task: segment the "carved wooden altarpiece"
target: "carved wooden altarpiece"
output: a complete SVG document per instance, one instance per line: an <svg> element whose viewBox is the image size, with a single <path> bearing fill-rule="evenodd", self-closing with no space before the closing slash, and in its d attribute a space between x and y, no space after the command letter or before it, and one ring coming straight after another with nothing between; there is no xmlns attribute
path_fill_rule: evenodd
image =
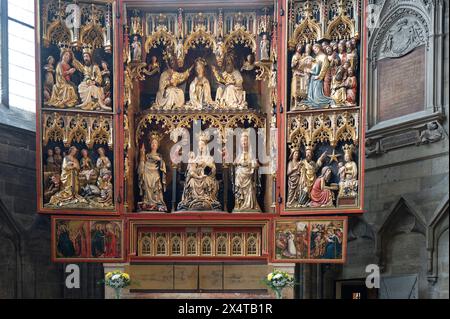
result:
<svg viewBox="0 0 450 319"><path fill-rule="evenodd" d="M291 258L288 246L290 227L304 221L299 215L313 215L305 229L312 233L319 227L323 237L337 238L341 251L331 262L345 263L346 213L362 213L364 161L361 157L364 113L362 4L359 0L313 1L229 1L221 3L204 1L101 1L37 0L37 161L38 209L40 213L53 215L52 255L55 262L214 262L330 262L324 251ZM286 248L278 241L282 237L286 240ZM331 214L341 217L316 216Z"/></svg>

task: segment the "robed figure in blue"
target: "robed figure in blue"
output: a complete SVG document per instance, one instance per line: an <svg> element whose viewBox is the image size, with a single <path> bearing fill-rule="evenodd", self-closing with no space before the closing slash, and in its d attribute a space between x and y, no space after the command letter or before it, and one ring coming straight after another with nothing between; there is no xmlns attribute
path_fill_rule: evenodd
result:
<svg viewBox="0 0 450 319"><path fill-rule="evenodd" d="M321 45L317 43L313 45L313 51L315 54L315 60L313 65L310 71L310 78L308 88L307 99L301 102L301 104L310 108L327 108L336 104L333 99L324 95L324 79L329 67L329 62L328 58L324 53Z"/></svg>

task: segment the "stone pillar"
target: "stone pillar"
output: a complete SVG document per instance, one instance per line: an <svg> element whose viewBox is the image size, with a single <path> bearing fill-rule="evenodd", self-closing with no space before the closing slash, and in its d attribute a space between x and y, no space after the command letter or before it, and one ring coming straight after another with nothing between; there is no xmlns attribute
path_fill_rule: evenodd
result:
<svg viewBox="0 0 450 319"><path fill-rule="evenodd" d="M120 270L118 271L126 272L126 267L130 265L127 263L105 263L103 264L104 268L104 275L105 275L109 272L116 271ZM110 288L105 285L105 299L115 299L115 294L114 289ZM129 289L125 288L122 292L122 298L124 299L128 298L129 294L130 294ZM131 280L133 280L132 277Z"/></svg>
<svg viewBox="0 0 450 319"><path fill-rule="evenodd" d="M279 270L279 271L283 271L287 273L295 278L295 264L291 263L277 263L275 264L269 264L268 267L268 271ZM287 288L283 290L283 299L294 299L294 288ZM275 298L275 296L273 293L273 298Z"/></svg>

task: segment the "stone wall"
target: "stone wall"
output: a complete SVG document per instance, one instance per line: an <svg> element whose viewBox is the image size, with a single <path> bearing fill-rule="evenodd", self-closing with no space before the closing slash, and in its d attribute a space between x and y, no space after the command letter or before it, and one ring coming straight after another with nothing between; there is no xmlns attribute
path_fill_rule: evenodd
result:
<svg viewBox="0 0 450 319"><path fill-rule="evenodd" d="M35 132L22 129L0 123L0 268L0 273L9 275L0 277L0 298L69 298L73 297L92 298L101 298L103 294L103 287L99 287L95 283L102 278L103 270L102 265L81 265L81 289L75 290L69 290L65 288L64 265L51 263L50 256L50 217L36 214Z"/></svg>
<svg viewBox="0 0 450 319"><path fill-rule="evenodd" d="M427 54L428 81L435 81L433 86L427 86L426 98L431 104L426 105L420 114L414 112L405 117L395 118L388 123L376 121L376 94L395 93L382 91L369 94L367 136L377 143L384 138L393 137L396 141L406 132L418 130L418 137L430 121L437 121L441 126L442 139L433 142L422 144L420 140L391 149L386 152L374 152L366 159L365 186L365 213L363 218L351 218L348 248L348 261L345 266L332 268L326 276L328 281L325 286L327 297L331 298L335 296L332 288L338 280L365 279L365 266L372 263L380 266L382 279L396 278L396 284L387 288L391 290L389 297L399 296L425 298L448 298L448 245L449 154L448 123L449 101L449 51L448 2L442 1L408 3L389 1L373 1L383 7L381 12L379 29L372 32L369 41L369 55L377 51L375 38L394 23L388 18L398 12L402 12L396 20L409 19L409 15L423 17L424 26L430 34L427 52L431 52L431 57ZM375 60L369 66L369 74L375 77L376 69ZM417 282L411 282L409 275L417 275ZM369 91L371 82L375 80L369 78ZM418 295L412 293L417 288Z"/></svg>

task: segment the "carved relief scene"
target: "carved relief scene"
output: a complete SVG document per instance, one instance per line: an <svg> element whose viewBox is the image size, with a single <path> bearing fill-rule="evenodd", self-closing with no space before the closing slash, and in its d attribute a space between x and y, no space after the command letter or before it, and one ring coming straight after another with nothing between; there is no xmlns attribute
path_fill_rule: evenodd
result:
<svg viewBox="0 0 450 319"><path fill-rule="evenodd" d="M287 94L289 107L286 131L287 138L286 157L286 200L285 205L288 210L302 210L306 209L327 210L342 207L353 209L360 207L360 146L359 141L361 128L360 99L359 89L360 77L360 45L359 40L360 12L359 1L336 0L327 2L319 1L289 1L289 7L288 76Z"/></svg>
<svg viewBox="0 0 450 319"><path fill-rule="evenodd" d="M96 116L76 114L52 113L43 112L43 139L42 143L43 167L43 201L44 207L53 209L72 208L109 210L114 209L114 186L113 124L111 116Z"/></svg>
<svg viewBox="0 0 450 319"><path fill-rule="evenodd" d="M96 4L79 2L75 8L73 1L49 0L42 4L41 21L42 45L41 49L42 79L42 109L64 109L76 111L86 111L113 112L113 74L112 37L113 33L112 20L112 9L111 4Z"/></svg>
<svg viewBox="0 0 450 319"><path fill-rule="evenodd" d="M40 147L42 165L41 206L46 209L63 209L114 210L114 153L113 82L113 8L111 3L95 3L51 0L41 2L41 35L42 41L40 49L41 73L40 108L42 112L40 117L42 142Z"/></svg>
<svg viewBox="0 0 450 319"><path fill-rule="evenodd" d="M274 201L271 190L275 182L272 173L262 177L258 167L271 164L261 162L261 154L265 155L270 149L256 141L269 139L268 128L276 123L273 114L276 97L276 48L273 9L262 6L255 9L225 10L218 7L200 8L196 6L156 11L146 7L128 7L126 12L125 53L125 161L126 205L129 212L258 212L270 210Z"/></svg>

